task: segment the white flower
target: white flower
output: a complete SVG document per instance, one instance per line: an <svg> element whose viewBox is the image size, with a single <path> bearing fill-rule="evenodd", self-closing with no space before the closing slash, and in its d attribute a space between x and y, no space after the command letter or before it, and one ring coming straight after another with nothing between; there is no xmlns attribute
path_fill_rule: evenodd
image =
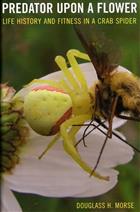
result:
<svg viewBox="0 0 140 212"><path fill-rule="evenodd" d="M3 174L2 200L3 212L9 211L10 212L20 212L21 209L13 195L11 190L26 193L33 193L50 197L88 197L101 195L114 187L118 180L118 172L114 168L115 166L129 162L133 156L133 149L118 139L114 136L110 139L109 139L105 147L101 160L97 169L100 174L111 177L109 181L100 180L90 176L77 165L68 154L64 151L61 139L56 143L40 161L38 157L46 147L51 139L50 137L42 136L37 134L30 129L30 136L20 155L20 161L13 170L11 174ZM81 156L90 166L94 167L98 157L100 150L105 138L105 136L96 130L86 137L86 141L87 147L85 148L81 142L78 146L79 151ZM81 65L89 85L91 85L95 79L95 72L92 65L89 63ZM55 72L43 78L48 79L59 79L61 76L61 72ZM28 93L32 86L31 87L22 89L18 94L23 97ZM116 128L120 126L123 122L117 119L116 120L114 126ZM83 128L79 131L77 139L81 138L83 132Z"/></svg>

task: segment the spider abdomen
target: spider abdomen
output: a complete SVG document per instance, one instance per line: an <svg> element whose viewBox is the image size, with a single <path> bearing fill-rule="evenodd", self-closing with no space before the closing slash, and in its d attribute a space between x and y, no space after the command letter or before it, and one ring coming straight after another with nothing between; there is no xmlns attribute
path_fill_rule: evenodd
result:
<svg viewBox="0 0 140 212"><path fill-rule="evenodd" d="M64 92L65 91L48 86L39 86L30 91L29 93L25 99L24 106L24 108L25 116L29 124L32 128L34 130L38 133L42 135L52 135L56 134L59 130L60 125L67 119L71 116L72 112L72 101L69 95Z"/></svg>

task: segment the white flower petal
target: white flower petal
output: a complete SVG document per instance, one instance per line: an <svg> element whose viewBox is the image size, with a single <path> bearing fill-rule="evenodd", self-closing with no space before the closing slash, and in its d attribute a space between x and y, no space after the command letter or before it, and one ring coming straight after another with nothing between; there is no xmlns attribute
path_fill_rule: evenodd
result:
<svg viewBox="0 0 140 212"><path fill-rule="evenodd" d="M108 139L102 155L101 160L99 164L98 169L106 168L114 167L120 164L123 164L128 162L132 159L134 152L132 148L114 136L112 136L112 139ZM86 142L88 150L88 155L82 144L80 145L79 146L79 152L82 152L82 157L85 161L87 160L89 165L90 164L93 168L95 165L104 141L105 140L105 136L101 134L100 134L96 131L94 131L94 134L90 134L89 138L87 138L87 142ZM121 137L124 139L124 137L121 133L114 131L116 133ZM92 160L88 160L89 155L92 155Z"/></svg>
<svg viewBox="0 0 140 212"><path fill-rule="evenodd" d="M120 127L126 123L128 121L123 119L122 119L115 117L114 116L113 123L113 127L112 125L113 129L116 129ZM108 127L108 124L107 125Z"/></svg>
<svg viewBox="0 0 140 212"><path fill-rule="evenodd" d="M38 194L51 197L64 197L68 196L77 197L83 197L96 196L104 193L111 189L116 185L118 172L112 169L115 165L126 163L132 159L133 154L133 150L127 145L121 142L118 142L118 139L109 139L104 151L103 155L98 167L98 172L106 176L110 176L110 181L108 182L97 179L93 177L90 178L88 174L79 167L64 150L61 141L58 141L52 149L46 154L42 160L38 160L37 158L44 149L48 141L48 137L40 136L35 133L34 134L31 140L27 145L28 150L28 154L24 154L19 165L15 169L13 175L9 176L5 176L5 178L9 183L11 189L21 192L37 193ZM82 143L78 146L79 151L83 159L94 168L101 146L104 140L104 136L95 133L87 137L87 143L88 147L86 149Z"/></svg>
<svg viewBox="0 0 140 212"><path fill-rule="evenodd" d="M65 172L65 173L60 170L56 175L56 171L48 168L46 165L46 169L48 169L48 174L41 176L38 177L34 175L30 176L16 176L12 179L9 180L11 189L21 192L30 193L34 193L45 196L52 197L84 197L97 196L102 194L108 191L114 187L116 185L117 181L117 176L118 172L114 170L103 171L101 172L107 175L111 175L111 178L109 182L107 182L91 178L89 176L83 175L83 174L82 170L81 172L77 169L73 169L73 174L69 169L72 167L66 167ZM21 182L20 184L19 180L20 178ZM79 175L81 174L82 176Z"/></svg>
<svg viewBox="0 0 140 212"><path fill-rule="evenodd" d="M22 210L15 197L12 191L10 191L9 186L6 182L3 181L2 183L1 194L1 212L22 212Z"/></svg>
<svg viewBox="0 0 140 212"><path fill-rule="evenodd" d="M54 162L52 159L51 163L46 164L46 161L42 161L42 163L40 163L35 160L28 161L24 160L24 163L22 169L18 170L17 169L18 173L13 175L7 179L10 185L11 189L21 192L30 193L35 193L46 196L53 197L64 197L68 196L75 197L79 197L86 196L84 197L92 196L96 196L106 192L114 187L117 182L117 172L113 170L102 170L102 173L111 176L111 178L109 182L102 181L94 178L90 178L87 174L83 172L83 170L76 166L71 163L71 164L64 163L60 165L56 161L56 158ZM47 170L42 173L42 169ZM36 166L33 165L36 164Z"/></svg>

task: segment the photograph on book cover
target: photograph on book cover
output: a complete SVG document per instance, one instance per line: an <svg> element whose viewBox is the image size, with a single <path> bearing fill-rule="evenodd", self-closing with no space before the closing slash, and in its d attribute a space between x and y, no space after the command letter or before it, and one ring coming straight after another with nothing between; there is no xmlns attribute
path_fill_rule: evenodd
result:
<svg viewBox="0 0 140 212"><path fill-rule="evenodd" d="M1 204L2 212L44 212L67 211L73 212L77 211L129 211L140 211L140 172L139 168L140 148L140 69L140 37L139 4L138 0L131 1L113 0L102 0L64 1L60 0L40 1L33 0L21 2L16 0L10 1L4 0L2 4L2 71L1 94Z"/></svg>

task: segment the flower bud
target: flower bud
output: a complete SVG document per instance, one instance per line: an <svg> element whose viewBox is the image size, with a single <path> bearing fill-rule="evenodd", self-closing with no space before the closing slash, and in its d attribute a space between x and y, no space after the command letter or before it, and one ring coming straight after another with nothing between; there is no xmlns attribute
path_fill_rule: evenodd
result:
<svg viewBox="0 0 140 212"><path fill-rule="evenodd" d="M6 82L5 84L1 84L0 86L1 90L1 98L3 102L7 102L11 101L11 100L15 93L16 92L14 88L13 87L9 87Z"/></svg>
<svg viewBox="0 0 140 212"><path fill-rule="evenodd" d="M19 161L19 151L22 144L25 143L26 138L28 134L28 130L26 126L24 125L26 124L24 119L23 118L23 106L22 102L18 99L14 99L15 90L11 87L10 88L7 84L3 84L0 86L1 90L1 139L2 154L1 159L1 172L10 171Z"/></svg>

